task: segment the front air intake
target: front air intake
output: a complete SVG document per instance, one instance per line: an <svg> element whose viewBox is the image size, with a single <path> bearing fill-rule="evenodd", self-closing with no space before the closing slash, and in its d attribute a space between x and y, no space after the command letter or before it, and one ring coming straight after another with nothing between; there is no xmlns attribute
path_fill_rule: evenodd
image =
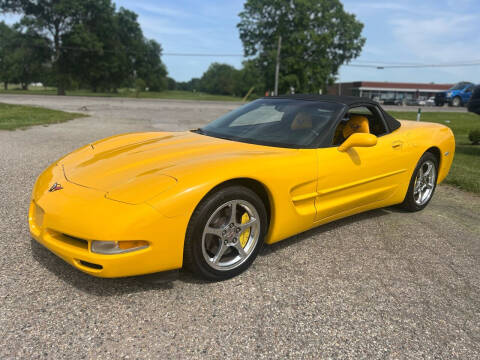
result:
<svg viewBox="0 0 480 360"><path fill-rule="evenodd" d="M103 269L103 266L98 264L91 263L83 260L79 260L80 264L86 267L88 267L94 269L99 270Z"/></svg>

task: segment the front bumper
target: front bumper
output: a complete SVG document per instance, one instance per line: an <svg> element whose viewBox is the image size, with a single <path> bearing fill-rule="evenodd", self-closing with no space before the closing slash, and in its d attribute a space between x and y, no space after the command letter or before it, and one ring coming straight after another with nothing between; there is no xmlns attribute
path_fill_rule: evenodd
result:
<svg viewBox="0 0 480 360"><path fill-rule="evenodd" d="M184 217L167 218L147 204L132 205L106 199L104 193L67 182L58 167L49 168L37 181L34 189L28 217L30 231L33 238L61 258L79 270L98 277L124 277L171 270L181 268L183 259L183 245L188 218ZM130 240L144 240L150 244L147 248L125 253L109 255L93 253L90 246L93 240L113 241ZM62 191L48 192L48 184L56 181L62 182Z"/></svg>

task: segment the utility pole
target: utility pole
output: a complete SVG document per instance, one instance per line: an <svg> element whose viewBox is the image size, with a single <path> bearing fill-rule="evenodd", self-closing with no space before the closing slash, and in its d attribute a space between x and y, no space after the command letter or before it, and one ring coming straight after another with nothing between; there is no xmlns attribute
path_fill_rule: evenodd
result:
<svg viewBox="0 0 480 360"><path fill-rule="evenodd" d="M278 44L276 61L275 80L275 87L274 92L275 96L278 96L278 85L279 77L280 59L281 45L282 39L281 34L278 39Z"/></svg>

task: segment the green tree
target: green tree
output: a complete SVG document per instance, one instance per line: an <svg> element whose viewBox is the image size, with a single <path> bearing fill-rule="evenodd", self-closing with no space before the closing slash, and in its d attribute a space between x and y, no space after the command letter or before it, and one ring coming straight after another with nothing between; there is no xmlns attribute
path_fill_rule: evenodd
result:
<svg viewBox="0 0 480 360"><path fill-rule="evenodd" d="M81 10L82 14L79 15L76 23L62 37L62 55L60 61L60 67L63 69L68 69L68 76L76 81L80 87L89 87L95 92L100 89L105 90L109 90L110 86L109 80L114 76L110 74L118 68L116 63L117 57L113 50L117 44L116 39L117 29L115 23L115 9L110 0L85 1Z"/></svg>
<svg viewBox="0 0 480 360"><path fill-rule="evenodd" d="M281 89L284 93L292 83L298 83L297 92L316 92L334 79L341 65L359 56L365 40L361 35L363 24L356 19L355 15L346 13L340 0L247 0L244 5L244 9L240 14L241 21L237 24L246 56L258 56L258 60L266 80L266 86L272 89L274 85L274 72L278 38L282 36L281 61L281 77L288 76L287 81L280 82Z"/></svg>
<svg viewBox="0 0 480 360"><path fill-rule="evenodd" d="M22 23L34 29L41 34L48 34L51 38L53 46L53 63L57 77L57 91L59 95L65 94L65 86L67 78L65 69L61 67L62 44L61 41L63 35L70 31L73 26L78 22L79 17L82 13L82 6L91 0L82 1L74 0L0 0L0 9L6 12L23 13Z"/></svg>
<svg viewBox="0 0 480 360"><path fill-rule="evenodd" d="M176 90L177 88L177 82L175 81L176 80L170 77L167 77L167 89L170 90Z"/></svg>
<svg viewBox="0 0 480 360"><path fill-rule="evenodd" d="M207 71L202 75L200 82L200 90L212 94L231 95L235 95L235 82L237 75L238 71L232 66L227 64L213 63L209 67Z"/></svg>
<svg viewBox="0 0 480 360"><path fill-rule="evenodd" d="M0 80L4 82L4 89L7 90L8 89L8 85L12 80L13 76L14 59L13 61L12 53L15 46L14 43L15 31L7 25L2 21L0 24Z"/></svg>
<svg viewBox="0 0 480 360"><path fill-rule="evenodd" d="M51 57L50 48L48 39L40 35L30 28L22 28L19 24L14 27L15 31L13 38L15 46L11 50L11 57L13 64L11 71L13 81L20 84L23 90L27 90L29 83L43 81L43 74L47 67L46 65Z"/></svg>
<svg viewBox="0 0 480 360"><path fill-rule="evenodd" d="M256 58L251 60L247 60L242 63L243 66L241 70L237 71L235 79L235 94L244 97L249 91L253 86L253 93L259 96L263 96L266 90L265 84L265 80L260 67Z"/></svg>
<svg viewBox="0 0 480 360"><path fill-rule="evenodd" d="M167 89L167 71L165 65L162 63L161 58L162 49L160 44L153 40L144 40L138 55L136 66L136 70L137 76L144 79L149 90L152 91L162 91Z"/></svg>
<svg viewBox="0 0 480 360"><path fill-rule="evenodd" d="M194 92L200 90L200 79L198 78L192 78L190 81L186 82L178 82L177 85L177 89L180 90L186 91L190 91Z"/></svg>
<svg viewBox="0 0 480 360"><path fill-rule="evenodd" d="M97 0L89 3L86 13L81 18L78 24L72 27L71 31L63 36L62 43L66 50L62 59L62 66L70 69L72 77L81 83L81 86L88 86L95 92L99 90L108 91L116 91L121 85L133 85L135 64L143 43L143 34L138 23L136 14L123 8L116 12L114 7L110 0Z"/></svg>
<svg viewBox="0 0 480 360"><path fill-rule="evenodd" d="M56 76L58 94L64 94L68 83L72 81L82 86L87 86L96 91L100 89L108 91L115 91L121 86L133 86L137 77L143 78L150 89L164 89L167 85L166 77L167 71L161 60L161 46L154 41L145 39L138 23L136 14L123 8L117 11L111 0L0 0L0 10L23 14L21 24L41 35L49 36L52 52L52 67Z"/></svg>
<svg viewBox="0 0 480 360"><path fill-rule="evenodd" d="M8 90L8 84L12 82L21 84L22 88L26 90L31 82L43 81L45 73L48 72L48 63L51 57L49 40L37 33L34 29L17 24L11 27L2 22L0 24L0 78L4 83L4 88Z"/></svg>

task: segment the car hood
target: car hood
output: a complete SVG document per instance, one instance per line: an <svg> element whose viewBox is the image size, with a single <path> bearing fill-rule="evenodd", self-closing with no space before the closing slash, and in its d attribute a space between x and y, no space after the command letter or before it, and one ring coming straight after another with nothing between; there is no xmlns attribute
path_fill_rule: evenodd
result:
<svg viewBox="0 0 480 360"><path fill-rule="evenodd" d="M70 182L82 186L106 192L108 198L129 203L139 203L147 200L172 187L179 181L176 169L188 167L193 169L205 162L221 161L227 158L257 155L272 152L277 152L281 149L232 141L211 137L190 132L166 133L150 132L119 135L98 141L75 151L59 161L64 170L65 178Z"/></svg>

